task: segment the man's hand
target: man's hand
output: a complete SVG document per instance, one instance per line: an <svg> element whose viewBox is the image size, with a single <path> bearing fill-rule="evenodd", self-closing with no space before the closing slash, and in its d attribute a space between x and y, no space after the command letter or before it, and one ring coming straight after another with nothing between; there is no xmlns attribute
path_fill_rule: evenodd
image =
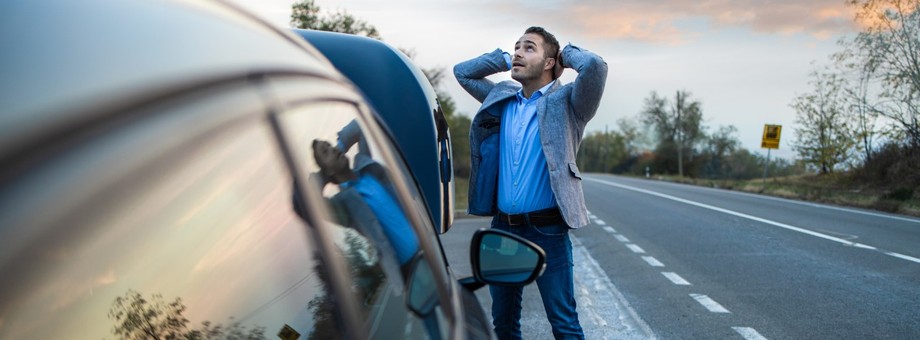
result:
<svg viewBox="0 0 920 340"><path fill-rule="evenodd" d="M560 50L557 54L555 60L555 64L553 70L553 75L554 75L553 79L557 79L560 77L563 72L564 68L565 68L563 63L561 49Z"/></svg>

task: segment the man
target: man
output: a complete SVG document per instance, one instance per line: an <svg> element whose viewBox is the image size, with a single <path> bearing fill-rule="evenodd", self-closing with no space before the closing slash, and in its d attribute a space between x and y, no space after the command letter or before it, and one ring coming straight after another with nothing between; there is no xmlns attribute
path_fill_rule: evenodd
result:
<svg viewBox="0 0 920 340"><path fill-rule="evenodd" d="M575 161L586 123L596 114L606 81L607 65L599 56L570 44L560 51L557 39L541 27L530 27L515 44L513 56L499 49L454 66L455 76L466 91L483 104L473 119L470 133L471 155L471 174L469 192L469 214L493 217L492 227L518 234L540 245L548 255L546 270L537 282L555 338L584 338L577 314L574 293L572 250L568 230L588 225L580 174ZM495 333L501 339L520 339L522 287L490 286ZM573 68L578 74L575 82L563 85L558 79L564 68ZM514 81L495 83L484 77L509 70Z"/></svg>

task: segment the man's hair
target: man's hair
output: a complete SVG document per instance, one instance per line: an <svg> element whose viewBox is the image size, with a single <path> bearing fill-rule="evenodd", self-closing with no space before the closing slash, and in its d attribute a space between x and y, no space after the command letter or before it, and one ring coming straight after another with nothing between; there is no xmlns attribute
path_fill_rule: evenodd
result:
<svg viewBox="0 0 920 340"><path fill-rule="evenodd" d="M539 35L543 38L544 42L543 46L544 50L544 58L556 58L560 48L559 43L553 34L550 33L543 28L538 26L534 26L526 29L524 34L530 34L530 33Z"/></svg>

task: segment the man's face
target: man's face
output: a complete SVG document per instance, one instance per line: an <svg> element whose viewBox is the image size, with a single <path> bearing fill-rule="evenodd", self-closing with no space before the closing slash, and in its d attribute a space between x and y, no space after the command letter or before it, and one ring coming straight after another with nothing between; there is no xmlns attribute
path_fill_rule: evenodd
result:
<svg viewBox="0 0 920 340"><path fill-rule="evenodd" d="M545 70L553 70L544 56L543 38L539 35L531 33L526 33L515 43L511 73L512 79L522 83L540 78Z"/></svg>
<svg viewBox="0 0 920 340"><path fill-rule="evenodd" d="M321 170L324 175L330 176L350 171L347 157L339 150L326 141L314 140L312 144L315 159Z"/></svg>

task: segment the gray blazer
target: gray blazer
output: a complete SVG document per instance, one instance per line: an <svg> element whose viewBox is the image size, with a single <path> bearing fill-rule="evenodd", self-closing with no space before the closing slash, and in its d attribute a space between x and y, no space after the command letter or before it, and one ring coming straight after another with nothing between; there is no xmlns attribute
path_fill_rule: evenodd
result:
<svg viewBox="0 0 920 340"><path fill-rule="evenodd" d="M541 144L548 164L552 191L567 224L572 228L579 228L588 224L588 220L580 174L576 164L576 157L587 122L594 117L604 90L607 73L607 63L597 55L569 44L562 49L563 64L579 73L574 82L562 85L558 80L547 92L537 106ZM458 64L454 68L454 73L461 86L477 100L483 104L472 120L470 132L471 169L468 214L492 217L497 211L497 188L499 161L499 132L506 101L514 97L521 86L515 81L504 81L496 84L484 77L509 70L501 49L497 50Z"/></svg>

